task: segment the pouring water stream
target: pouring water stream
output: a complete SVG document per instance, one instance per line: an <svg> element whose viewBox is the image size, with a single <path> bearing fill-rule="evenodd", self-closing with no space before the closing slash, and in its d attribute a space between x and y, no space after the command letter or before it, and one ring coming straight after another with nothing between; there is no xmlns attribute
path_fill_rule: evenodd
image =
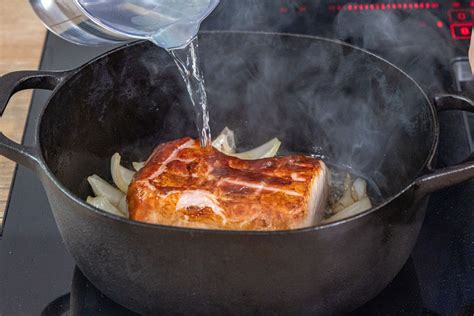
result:
<svg viewBox="0 0 474 316"><path fill-rule="evenodd" d="M202 147L206 147L211 145L211 132L209 122L209 111L207 101L204 78L201 70L198 49L198 40L196 36L185 48L170 50L169 53L173 58L177 66L186 85L191 102L195 112L195 123L198 130L200 141Z"/></svg>

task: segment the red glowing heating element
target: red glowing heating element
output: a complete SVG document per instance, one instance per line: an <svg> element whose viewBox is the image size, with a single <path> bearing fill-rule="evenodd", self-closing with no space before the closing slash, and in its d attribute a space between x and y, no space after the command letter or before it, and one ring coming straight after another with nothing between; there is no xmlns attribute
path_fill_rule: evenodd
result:
<svg viewBox="0 0 474 316"><path fill-rule="evenodd" d="M474 9L449 9L448 12L449 21L452 23L456 23L473 22L474 20L473 18L474 14Z"/></svg>
<svg viewBox="0 0 474 316"><path fill-rule="evenodd" d="M395 3L388 1L384 3L383 2L370 4L348 3L344 6L333 4L328 4L328 10L332 12L341 10L352 11L364 11L387 10L419 10L436 9L440 7L439 2L424 2L402 3ZM471 1L470 5L474 7L474 1Z"/></svg>
<svg viewBox="0 0 474 316"><path fill-rule="evenodd" d="M462 39L470 39L472 30L474 23L470 22L472 23L454 23L450 25L450 29L452 38L461 40Z"/></svg>
<svg viewBox="0 0 474 316"><path fill-rule="evenodd" d="M351 2L341 6L340 4L330 4L328 7L329 11L337 11L342 10L355 12L360 11L396 10L417 10L415 11L440 9L440 2L424 1L407 2L403 1L397 2L393 2L389 0L381 0L380 2L368 4ZM453 39L458 40L470 39L474 25L474 0L467 2L454 0L456 1L451 1L451 9L448 10L448 15L449 21L448 25ZM438 20L433 26L441 29L445 27L443 20ZM420 21L419 26L422 27L426 27L429 25L424 21Z"/></svg>
<svg viewBox="0 0 474 316"><path fill-rule="evenodd" d="M470 1L469 3L465 3L460 1L454 1L450 3L452 8L448 10L449 26L452 38L456 40L466 40L471 38L472 30L474 23L474 1ZM439 26L440 20L437 25Z"/></svg>

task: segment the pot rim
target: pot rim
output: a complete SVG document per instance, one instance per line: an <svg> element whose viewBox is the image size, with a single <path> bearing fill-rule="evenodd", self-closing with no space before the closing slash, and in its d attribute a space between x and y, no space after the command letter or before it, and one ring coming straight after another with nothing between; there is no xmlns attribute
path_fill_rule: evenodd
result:
<svg viewBox="0 0 474 316"><path fill-rule="evenodd" d="M114 53L132 46L143 44L147 40L140 40L128 43L112 49L94 58L80 66L69 71L67 75L55 88L47 100L38 118L35 128L35 143L38 148L39 156L43 171L48 177L59 189L64 194L71 200L90 211L96 214L125 224L129 224L143 228L150 229L171 230L171 231L195 234L238 235L279 235L296 234L327 229L339 226L365 217L378 211L414 187L417 176L404 188L397 193L392 195L385 199L378 205L364 212L330 223L296 229L261 231L231 230L223 230L181 227L149 223L132 220L105 212L89 204L84 200L66 188L52 172L49 167L44 158L39 135L44 114L51 100L56 94L72 77L76 75L85 68L101 59ZM373 53L366 50L342 41L318 36L289 33L254 31L202 31L198 34L242 34L310 39L339 45L365 53L382 62L387 64L403 75L413 83L415 88L421 93L430 109L433 123L433 139L430 151L425 161L420 169L417 173L418 177L425 174L425 171L431 169L431 164L436 153L439 139L439 123L436 109L423 89L413 78L404 71L392 63L381 57Z"/></svg>

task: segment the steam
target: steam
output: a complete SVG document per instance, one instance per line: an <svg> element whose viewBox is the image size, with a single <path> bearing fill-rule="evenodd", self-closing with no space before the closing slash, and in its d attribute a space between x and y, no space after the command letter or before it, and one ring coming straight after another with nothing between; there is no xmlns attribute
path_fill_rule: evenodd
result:
<svg viewBox="0 0 474 316"><path fill-rule="evenodd" d="M402 69L412 76L429 92L434 92L443 89L442 74L442 67L449 64L455 53L454 47L448 44L452 42L447 28L437 28L436 24L439 18L428 12L419 13L419 11L384 11L362 12L355 13L342 10L338 15L334 24L334 30L337 37L343 40L350 41L358 46L382 56Z"/></svg>
<svg viewBox="0 0 474 316"><path fill-rule="evenodd" d="M436 25L439 18L428 12L406 11L388 11L360 12L356 14L343 10L338 15L334 23L334 31L337 37L381 56L400 68L417 81L430 97L445 89L443 80L450 69L445 68L455 56L455 47L451 45L452 41L447 28L438 28ZM383 154L387 156L387 151L391 151L389 160L380 160L380 165L362 167L367 170L371 167L375 169L372 173L372 178L382 187L388 187L394 182L401 187L407 185L416 175L416 169L411 162L416 161L419 165L430 150L428 145L433 139L428 136L432 127L426 123L431 120L428 113L418 112L407 107L424 107L423 101L415 95L411 96L406 93L409 87L393 90L388 86L399 84L397 80L391 82L379 72L377 85L368 87L367 94L373 96L377 94L377 90L383 95L383 99L393 101L389 113L397 118L387 117L382 120L386 124L381 128L393 134L385 145L383 137L369 137L371 143L362 148L372 154L382 154L381 148L385 147ZM423 146L417 156L413 154L420 145L420 141ZM372 99L366 104L373 106L377 101ZM353 155L357 155L357 149L355 145L352 149ZM398 150L390 150L388 146L398 146ZM378 72L381 70L374 67L371 72ZM368 116L367 112L362 110L361 115ZM364 134L369 136L368 129ZM408 150L403 148L411 148L412 153ZM370 123L365 126L370 129ZM423 139L423 130L425 135Z"/></svg>
<svg viewBox="0 0 474 316"><path fill-rule="evenodd" d="M393 194L412 181L424 163L431 149L432 129L430 113L423 95L412 81L390 66L363 52L331 42L311 39L307 37L275 36L256 34L221 33L203 34L199 36L200 51L210 109L211 129L215 135L226 126L235 131L239 150L246 150L277 136L281 140L284 152L321 155L330 163L340 166L346 166L376 182L384 194ZM454 49L445 44L450 42L448 31L435 28L437 18L424 12L425 28L419 29L420 17L401 11L365 12L355 13L342 10L333 22L333 36L383 56L415 78L429 94L443 89L440 73L447 71L440 66L447 65L454 54ZM268 14L268 2L253 0L250 5L242 6L240 1L230 1L223 3L203 25L203 30L210 29L297 32L293 18L272 19ZM168 111L162 133L162 140L186 136L196 137L191 106L183 88L179 97L183 104ZM300 22L315 23L306 17ZM141 62L151 64L145 59Z"/></svg>

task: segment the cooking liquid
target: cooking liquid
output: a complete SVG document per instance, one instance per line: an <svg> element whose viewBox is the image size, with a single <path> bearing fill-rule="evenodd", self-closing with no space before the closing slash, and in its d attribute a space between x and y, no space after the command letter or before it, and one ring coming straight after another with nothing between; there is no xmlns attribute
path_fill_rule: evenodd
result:
<svg viewBox="0 0 474 316"><path fill-rule="evenodd" d="M200 67L200 63L198 51L198 41L196 36L185 48L170 50L169 53L173 58L178 68L185 83L191 102L195 112L195 123L197 127L201 145L202 147L211 146L211 134L209 122L209 111L207 101L207 95L205 89L205 82Z"/></svg>

